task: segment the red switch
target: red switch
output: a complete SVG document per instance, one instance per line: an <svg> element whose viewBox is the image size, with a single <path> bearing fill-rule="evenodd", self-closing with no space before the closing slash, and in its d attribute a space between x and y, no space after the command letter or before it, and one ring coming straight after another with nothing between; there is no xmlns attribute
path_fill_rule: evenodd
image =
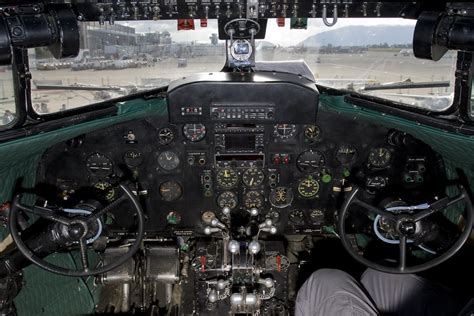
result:
<svg viewBox="0 0 474 316"><path fill-rule="evenodd" d="M279 255L276 256L276 261L277 271L280 272L281 272L281 256Z"/></svg>
<svg viewBox="0 0 474 316"><path fill-rule="evenodd" d="M207 26L207 19L202 19L201 18L200 23L201 28L206 28Z"/></svg>
<svg viewBox="0 0 474 316"><path fill-rule="evenodd" d="M201 256L200 258L201 268L201 272L205 272L206 258L205 256Z"/></svg>
<svg viewBox="0 0 474 316"><path fill-rule="evenodd" d="M285 25L285 18L277 18L277 23L278 27L284 27Z"/></svg>
<svg viewBox="0 0 474 316"><path fill-rule="evenodd" d="M289 164L289 162L290 160L288 155L286 155L283 160L284 165L285 164Z"/></svg>
<svg viewBox="0 0 474 316"><path fill-rule="evenodd" d="M181 30L193 30L195 29L194 20L192 19L178 19L178 31Z"/></svg>
<svg viewBox="0 0 474 316"><path fill-rule="evenodd" d="M273 163L276 164L280 164L281 160L280 161L280 157L277 153L275 156L274 154Z"/></svg>

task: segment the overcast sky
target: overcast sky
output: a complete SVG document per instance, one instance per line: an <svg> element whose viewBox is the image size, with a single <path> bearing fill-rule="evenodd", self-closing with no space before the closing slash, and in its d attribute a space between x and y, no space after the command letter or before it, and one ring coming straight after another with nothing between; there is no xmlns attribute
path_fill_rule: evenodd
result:
<svg viewBox="0 0 474 316"><path fill-rule="evenodd" d="M285 27L278 27L275 19L269 19L267 26L266 40L283 46L294 45L301 42L308 37L315 34L338 28L353 25L363 25L367 26L374 25L415 25L416 21L396 18L379 18L375 19L353 18L340 18L335 26L331 27L325 26L321 19L308 19L308 29L304 30L289 30L290 19L286 19ZM163 20L161 21L140 21L118 22L117 23L134 27L138 33L161 31L168 30L171 34L173 40L177 42L186 41L209 41L209 36L213 33L217 33L217 20L208 20L208 28L201 28L199 20L195 20L196 29L192 31L177 31L177 20L169 21Z"/></svg>

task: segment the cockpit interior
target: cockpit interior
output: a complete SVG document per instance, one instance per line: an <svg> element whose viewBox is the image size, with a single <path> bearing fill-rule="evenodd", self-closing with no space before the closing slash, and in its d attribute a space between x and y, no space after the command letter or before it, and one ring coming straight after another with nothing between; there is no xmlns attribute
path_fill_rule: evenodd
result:
<svg viewBox="0 0 474 316"><path fill-rule="evenodd" d="M428 300L429 309L459 301L456 307L439 315L470 315L474 314L474 238L472 234L474 187L474 105L472 95L474 36L474 3L437 1L281 0L176 0L24 1L0 3L0 235L0 315L249 315L262 316L307 315L438 315L430 312L398 312L398 307L383 308L376 298L396 290L403 277L422 278L458 294ZM387 276L372 295L375 313L364 312L350 302L351 310L316 307L325 295L320 288L330 277L311 283L316 277L339 271L356 281L371 271ZM422 307L426 290L406 294Z"/></svg>

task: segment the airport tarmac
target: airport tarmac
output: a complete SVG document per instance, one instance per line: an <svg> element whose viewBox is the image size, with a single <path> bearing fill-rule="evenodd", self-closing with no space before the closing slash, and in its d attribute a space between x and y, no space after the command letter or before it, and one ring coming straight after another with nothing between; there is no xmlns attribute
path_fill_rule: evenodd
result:
<svg viewBox="0 0 474 316"><path fill-rule="evenodd" d="M412 56L402 56L392 51L378 52L370 51L359 54L332 54L298 53L292 52L288 49L257 51L257 60L305 60L319 83L335 86L341 88L347 88L350 83L370 82L377 83L404 81L408 79L415 82L428 81L451 81L451 87L447 88L393 90L388 92L393 93L418 94L449 94L453 89L453 84L456 59L450 55L437 62L417 59ZM187 58L187 66L178 68L178 58L163 59L151 67L133 68L117 70L91 70L73 71L69 69L51 70L45 71L31 70L33 80L63 85L122 86L129 87L120 92L114 91L101 92L93 91L57 90L38 90L33 87L32 96L32 103L40 113L46 107L49 112L73 108L128 94L134 86L141 88L151 80L162 79L175 80L195 73L220 71L226 61L224 56Z"/></svg>

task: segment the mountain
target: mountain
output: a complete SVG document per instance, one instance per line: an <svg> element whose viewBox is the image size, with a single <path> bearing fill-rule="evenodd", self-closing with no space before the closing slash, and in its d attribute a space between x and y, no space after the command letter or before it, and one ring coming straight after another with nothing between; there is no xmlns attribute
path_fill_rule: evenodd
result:
<svg viewBox="0 0 474 316"><path fill-rule="evenodd" d="M313 47L322 46L330 44L334 46L361 46L386 43L390 45L395 44L408 44L412 42L413 36L414 26L399 25L395 26L390 25L368 26L357 25L355 26L347 26L313 35L309 37L299 44L308 47Z"/></svg>

